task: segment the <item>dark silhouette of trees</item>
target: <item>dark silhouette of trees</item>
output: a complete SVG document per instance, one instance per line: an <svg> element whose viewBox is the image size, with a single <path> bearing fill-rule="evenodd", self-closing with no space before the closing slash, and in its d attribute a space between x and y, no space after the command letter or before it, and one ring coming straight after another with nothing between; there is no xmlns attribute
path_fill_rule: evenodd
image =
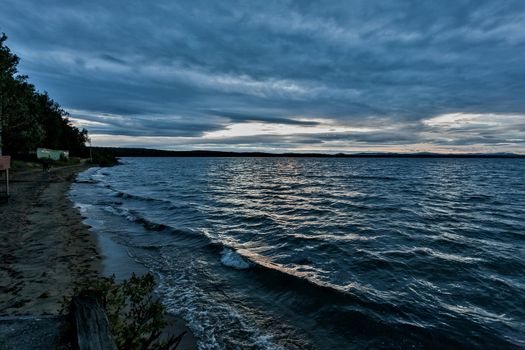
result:
<svg viewBox="0 0 525 350"><path fill-rule="evenodd" d="M72 156L86 156L86 150L85 143L87 139L87 130L81 130L71 125L67 112L62 109L59 104L50 98L47 92L38 92L35 87L27 81L27 76L18 74L17 67L20 59L4 44L8 37L4 33L0 37L0 146L5 154L20 155L31 153L39 147L68 150Z"/></svg>

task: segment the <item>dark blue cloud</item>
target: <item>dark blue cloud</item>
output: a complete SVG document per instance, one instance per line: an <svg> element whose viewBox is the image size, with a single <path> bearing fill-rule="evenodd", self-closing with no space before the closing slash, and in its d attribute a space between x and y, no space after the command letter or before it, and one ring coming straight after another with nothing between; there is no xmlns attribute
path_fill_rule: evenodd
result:
<svg viewBox="0 0 525 350"><path fill-rule="evenodd" d="M486 0L400 1L240 1L109 1L93 0L89 2L4 0L0 13L0 30L9 35L8 45L23 58L20 67L40 89L47 90L94 134L120 135L138 137L143 136L182 137L180 143L159 139L157 147L172 147L176 144L208 144L201 137L219 130L227 130L232 123L264 123L289 128L295 136L264 135L248 138L259 147L294 148L316 144L335 149L341 145L376 146L424 143L430 145L493 145L499 143L523 152L524 131L513 116L525 115L525 2L519 0L498 2ZM454 119L448 125L430 126L426 121L436 116L455 113L476 115L484 121L477 130L453 132ZM325 124L334 126L334 132L304 135L303 130L295 131L294 127L321 127ZM215 144L247 144L240 134L217 140ZM355 134L338 132L337 127L368 127L371 131ZM490 115L496 124L501 118L511 130L493 126L479 115ZM103 115L115 116L101 121Z"/></svg>

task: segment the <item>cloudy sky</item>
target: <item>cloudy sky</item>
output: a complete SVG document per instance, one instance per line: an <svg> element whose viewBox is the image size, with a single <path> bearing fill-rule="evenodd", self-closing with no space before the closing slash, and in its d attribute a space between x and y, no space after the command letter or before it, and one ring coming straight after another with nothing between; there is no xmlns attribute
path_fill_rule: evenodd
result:
<svg viewBox="0 0 525 350"><path fill-rule="evenodd" d="M22 58L20 69L41 90L45 90L68 110L74 124L89 129L94 145L133 146L179 150L198 149L335 152L375 151L500 152L508 151L525 153L525 0L434 0L246 1L100 0L80 1L2 0L0 11L0 31L8 35L7 45Z"/></svg>

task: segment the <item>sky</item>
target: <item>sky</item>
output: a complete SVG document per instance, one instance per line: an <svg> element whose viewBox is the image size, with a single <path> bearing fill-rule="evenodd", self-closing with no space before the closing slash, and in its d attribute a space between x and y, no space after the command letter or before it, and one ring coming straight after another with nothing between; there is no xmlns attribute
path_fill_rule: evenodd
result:
<svg viewBox="0 0 525 350"><path fill-rule="evenodd" d="M506 152L525 153L525 0L436 0L247 1L158 0L154 1L115 0L70 1L66 0L3 0L0 9L0 32L5 32L9 38L6 44L22 59L18 69L40 90L45 91L69 112L74 125L88 130L94 145L186 150L195 149L280 152Z"/></svg>

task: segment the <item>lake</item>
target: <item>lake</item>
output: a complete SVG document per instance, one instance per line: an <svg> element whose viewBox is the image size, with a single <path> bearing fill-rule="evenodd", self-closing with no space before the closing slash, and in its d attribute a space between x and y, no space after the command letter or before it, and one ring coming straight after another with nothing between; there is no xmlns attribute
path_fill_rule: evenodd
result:
<svg viewBox="0 0 525 350"><path fill-rule="evenodd" d="M135 262L154 272L159 283L157 290L168 310L184 318L198 338L200 349L347 349L378 348L524 348L525 341L525 159L285 158L241 158L124 158L121 165L110 168L92 168L81 174L73 185L70 196L94 231L124 247Z"/></svg>

